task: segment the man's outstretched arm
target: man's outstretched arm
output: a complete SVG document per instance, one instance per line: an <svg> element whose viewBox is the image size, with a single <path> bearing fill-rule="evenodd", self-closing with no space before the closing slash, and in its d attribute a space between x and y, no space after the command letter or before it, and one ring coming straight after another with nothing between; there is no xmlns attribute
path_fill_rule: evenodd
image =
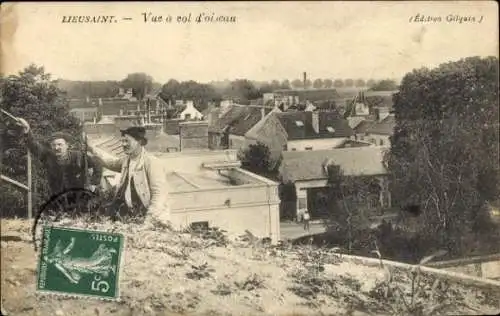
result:
<svg viewBox="0 0 500 316"><path fill-rule="evenodd" d="M121 172L123 160L106 152L87 143L87 149L90 154L91 158L89 161L91 160L96 164L100 166L115 172Z"/></svg>
<svg viewBox="0 0 500 316"><path fill-rule="evenodd" d="M23 118L18 118L18 125L22 127L23 131L23 135L25 135L27 139L27 145L30 150L35 156L39 157L39 159L44 160L47 156L50 151L51 150L47 147L43 145L35 139L33 135L30 127L26 120L22 119Z"/></svg>

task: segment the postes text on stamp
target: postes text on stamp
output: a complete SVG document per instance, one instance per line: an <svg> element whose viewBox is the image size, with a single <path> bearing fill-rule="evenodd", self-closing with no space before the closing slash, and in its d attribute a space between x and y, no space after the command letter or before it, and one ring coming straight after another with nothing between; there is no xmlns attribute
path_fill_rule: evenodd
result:
<svg viewBox="0 0 500 316"><path fill-rule="evenodd" d="M43 230L42 250L39 258L37 274L37 292L78 296L92 297L106 299L119 299L119 279L120 265L123 249L124 237L120 234L50 226L45 226Z"/></svg>

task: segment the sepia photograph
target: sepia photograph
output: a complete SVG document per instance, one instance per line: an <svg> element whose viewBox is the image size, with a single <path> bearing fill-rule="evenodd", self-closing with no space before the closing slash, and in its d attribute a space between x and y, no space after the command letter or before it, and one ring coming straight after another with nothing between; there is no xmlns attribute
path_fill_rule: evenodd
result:
<svg viewBox="0 0 500 316"><path fill-rule="evenodd" d="M500 155L498 3L491 1L331 1L143 2L3 2L0 7L0 188L1 315L54 316L205 315L351 315L362 315L500 315Z"/></svg>

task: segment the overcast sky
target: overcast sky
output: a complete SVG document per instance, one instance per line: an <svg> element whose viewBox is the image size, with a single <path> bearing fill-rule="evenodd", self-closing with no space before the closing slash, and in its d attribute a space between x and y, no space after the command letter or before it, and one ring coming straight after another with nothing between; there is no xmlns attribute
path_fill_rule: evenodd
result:
<svg viewBox="0 0 500 316"><path fill-rule="evenodd" d="M2 71L8 73L16 72L32 62L44 66L54 77L75 80L120 80L131 72L147 72L158 82L164 83L169 79L205 81L244 78L255 80L290 79L300 78L305 70L310 78L399 78L413 69L476 55L498 55L498 10L496 2L448 2L407 2L403 3L381 2L341 2L205 3L117 3L99 4L41 3L17 4L15 10L7 14L6 7L2 4ZM176 15L185 15L191 12L195 16L201 13L234 16L238 22L232 24L176 24ZM116 15L120 21L112 24L62 24L62 17L66 15ZM141 12L151 12L155 15L174 16L172 23L145 24L142 20ZM441 23L410 23L409 18L418 14L443 18ZM477 21L467 23L445 22L449 14L465 17L473 16ZM132 17L133 21L122 21L121 17Z"/></svg>

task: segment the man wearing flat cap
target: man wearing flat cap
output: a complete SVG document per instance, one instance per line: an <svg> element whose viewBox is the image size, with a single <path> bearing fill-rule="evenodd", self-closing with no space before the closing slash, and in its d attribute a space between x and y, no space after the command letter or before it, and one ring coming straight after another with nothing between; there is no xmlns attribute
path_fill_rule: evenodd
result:
<svg viewBox="0 0 500 316"><path fill-rule="evenodd" d="M144 147L147 143L145 127L135 126L121 130L121 141L124 152L126 156L123 158L114 157L108 153L94 147L89 144L88 149L94 155L104 168L121 173L121 177L119 183L115 189L114 196L114 206L118 205L120 215L125 214L130 216L134 216L142 217L146 215L150 215L164 224L168 224L170 215L167 203L167 198L168 192L166 178L166 174L160 160L148 153Z"/></svg>
<svg viewBox="0 0 500 316"><path fill-rule="evenodd" d="M27 121L21 118L17 118L18 125L22 127L23 133L27 138L27 144L32 153L42 162L43 166L47 171L49 190L52 196L75 189L85 189L95 191L101 180L102 169L91 157L80 151L69 150L69 145L71 138L68 134L61 132L53 133L50 138L50 147L46 146L34 139L34 138ZM85 174L85 159L87 159L87 168L88 174ZM86 183L87 177L89 177L88 186L86 188Z"/></svg>

